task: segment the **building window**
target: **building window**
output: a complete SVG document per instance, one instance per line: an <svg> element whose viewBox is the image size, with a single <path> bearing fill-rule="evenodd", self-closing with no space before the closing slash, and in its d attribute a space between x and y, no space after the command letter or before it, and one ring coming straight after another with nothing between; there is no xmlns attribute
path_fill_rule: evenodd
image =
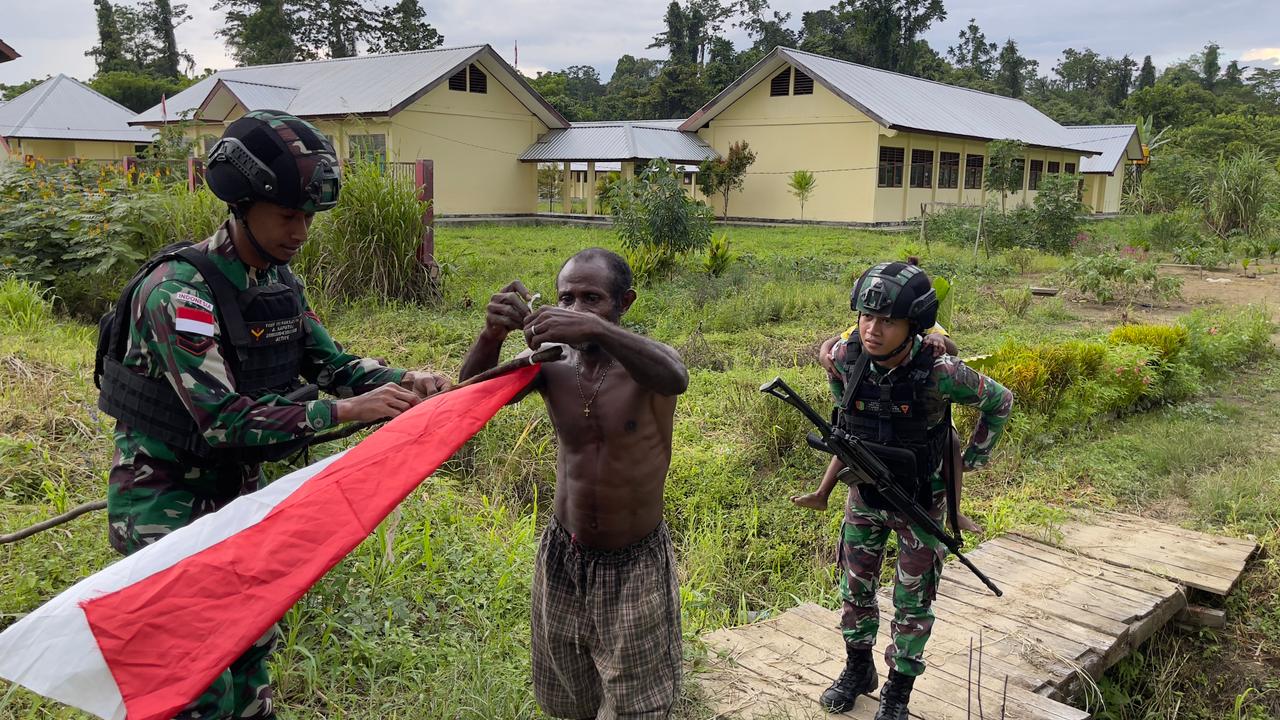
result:
<svg viewBox="0 0 1280 720"><path fill-rule="evenodd" d="M964 189L982 189L983 183L984 161L984 156L971 154L966 156L964 184Z"/></svg>
<svg viewBox="0 0 1280 720"><path fill-rule="evenodd" d="M954 189L958 188L959 178L959 153L951 152L941 152L939 156L938 179L938 189Z"/></svg>
<svg viewBox="0 0 1280 720"><path fill-rule="evenodd" d="M1026 182L1026 160L1023 158L1019 158L1012 161L1012 167L1016 169L1021 181L1018 189L1020 190L1025 188Z"/></svg>
<svg viewBox="0 0 1280 720"><path fill-rule="evenodd" d="M790 93L791 68L789 67L778 74L771 80L770 91L770 96L786 96Z"/></svg>
<svg viewBox="0 0 1280 720"><path fill-rule="evenodd" d="M386 134L369 134L367 135L349 135L348 156L354 160L364 160L377 159L380 163L386 161Z"/></svg>
<svg viewBox="0 0 1280 720"><path fill-rule="evenodd" d="M813 94L814 84L813 78L796 68L794 76L794 86L793 95L806 95Z"/></svg>
<svg viewBox="0 0 1280 720"><path fill-rule="evenodd" d="M902 187L903 181L903 169L905 152L904 148L890 147L880 147L878 179L878 187L889 187L893 188Z"/></svg>
<svg viewBox="0 0 1280 720"><path fill-rule="evenodd" d="M1048 161L1047 172L1051 174L1058 174L1060 171L1060 163L1057 161Z"/></svg>
<svg viewBox="0 0 1280 720"><path fill-rule="evenodd" d="M483 94L487 93L487 75L477 66L473 64L469 66L469 92Z"/></svg>
<svg viewBox="0 0 1280 720"><path fill-rule="evenodd" d="M448 83L449 90L464 92L466 91L467 77L466 68L460 70L449 78Z"/></svg>
<svg viewBox="0 0 1280 720"><path fill-rule="evenodd" d="M911 157L910 188L932 188L934 151L930 150L913 150Z"/></svg>
<svg viewBox="0 0 1280 720"><path fill-rule="evenodd" d="M1076 164L1071 162L1067 162L1069 163L1065 163L1065 172L1068 174L1076 174Z"/></svg>
<svg viewBox="0 0 1280 720"><path fill-rule="evenodd" d="M1034 191L1038 189L1041 177L1043 173L1044 161L1040 160L1030 160L1029 189Z"/></svg>

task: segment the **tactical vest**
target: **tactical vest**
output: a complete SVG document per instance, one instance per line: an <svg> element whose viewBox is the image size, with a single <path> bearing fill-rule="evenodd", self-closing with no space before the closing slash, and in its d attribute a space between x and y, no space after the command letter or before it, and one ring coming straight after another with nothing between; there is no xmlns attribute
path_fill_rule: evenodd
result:
<svg viewBox="0 0 1280 720"><path fill-rule="evenodd" d="M932 505L930 478L941 466L949 437L948 408L943 408L943 418L931 427L930 416L937 415L936 396L928 392L933 385L932 372L935 358L930 352L920 351L908 362L889 373L877 376L869 371L870 358L863 353L860 343L854 335L845 348L848 354L844 379L845 390L838 409L837 423L842 430L858 438L890 469L905 492L927 508ZM879 509L890 509L889 505L872 486L860 486L860 492L866 504Z"/></svg>
<svg viewBox="0 0 1280 720"><path fill-rule="evenodd" d="M305 439L263 446L221 446L215 449L206 441L190 413L166 378L151 378L123 366L129 335L129 321L134 295L153 271L164 262L181 261L196 267L212 293L221 333L219 351L235 379L235 392L250 397L289 393L302 385L299 380L307 334L300 283L285 266L277 267L281 282L239 290L201 249L183 242L165 248L147 261L124 289L114 309L101 318L94 381L100 389L98 408L122 423L173 448L181 462L201 467L256 463L286 458L307 446Z"/></svg>

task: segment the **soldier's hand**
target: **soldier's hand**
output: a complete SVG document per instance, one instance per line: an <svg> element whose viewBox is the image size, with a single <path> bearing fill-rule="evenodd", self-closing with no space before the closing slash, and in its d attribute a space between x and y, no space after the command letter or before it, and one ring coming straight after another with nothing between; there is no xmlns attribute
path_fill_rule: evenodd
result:
<svg viewBox="0 0 1280 720"><path fill-rule="evenodd" d="M408 371L404 377L400 385L417 394L420 398L425 398L447 389L451 383L447 378L437 373L417 371Z"/></svg>
<svg viewBox="0 0 1280 720"><path fill-rule="evenodd" d="M486 310L486 322L485 333L493 337L504 339L510 332L522 329L530 311L528 303L531 295L527 288L518 279L514 281L492 296Z"/></svg>
<svg viewBox="0 0 1280 720"><path fill-rule="evenodd" d="M339 400L336 406L336 421L341 422L371 422L395 417L421 402L421 398L414 392L393 383L388 383L356 397Z"/></svg>

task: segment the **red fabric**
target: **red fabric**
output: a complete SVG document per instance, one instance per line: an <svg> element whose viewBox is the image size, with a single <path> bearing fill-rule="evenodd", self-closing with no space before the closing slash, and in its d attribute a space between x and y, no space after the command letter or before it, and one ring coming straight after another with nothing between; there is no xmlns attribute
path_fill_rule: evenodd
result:
<svg viewBox="0 0 1280 720"><path fill-rule="evenodd" d="M197 697L323 575L375 529L391 510L449 457L537 374L537 367L531 367L429 399L377 431L321 473L303 484L255 525L126 588L86 602L82 606L95 637L123 697L129 720L166 719Z"/></svg>

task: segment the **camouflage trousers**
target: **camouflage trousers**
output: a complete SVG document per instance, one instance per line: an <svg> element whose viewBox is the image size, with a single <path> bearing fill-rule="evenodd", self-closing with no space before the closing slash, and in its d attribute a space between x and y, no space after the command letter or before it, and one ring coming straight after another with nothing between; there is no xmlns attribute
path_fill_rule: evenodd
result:
<svg viewBox="0 0 1280 720"><path fill-rule="evenodd" d="M207 514L216 511L241 494L257 490L262 481L258 467L232 466L218 470L186 469L174 463L138 455L132 463L116 463L109 476L108 498L109 538L113 547L123 555L128 555ZM200 720L238 718L264 719L273 717L273 698L269 680L267 660L280 638L279 626L273 625L253 646L221 673L201 696L176 714L176 720Z"/></svg>
<svg viewBox="0 0 1280 720"><path fill-rule="evenodd" d="M855 487L850 487L839 547L840 588L843 601L841 628L847 645L857 648L873 649L877 636L880 618L876 592L887 541L891 531L898 535L898 553L892 598L895 612L891 627L892 641L885 651L887 665L904 675L919 676L924 670L923 654L935 619L931 607L936 594L946 550L940 541L920 531L899 514L867 507ZM945 493L941 480L935 476L930 514L942 525Z"/></svg>

